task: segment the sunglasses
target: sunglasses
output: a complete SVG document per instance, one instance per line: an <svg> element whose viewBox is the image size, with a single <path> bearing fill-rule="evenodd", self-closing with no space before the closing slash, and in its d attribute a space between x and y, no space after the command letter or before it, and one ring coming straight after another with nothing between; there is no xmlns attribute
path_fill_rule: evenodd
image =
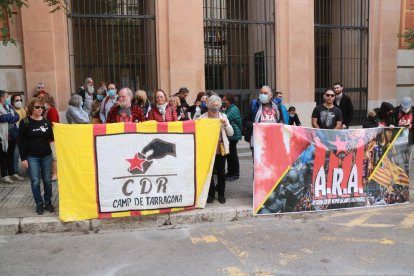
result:
<svg viewBox="0 0 414 276"><path fill-rule="evenodd" d="M22 100L20 99L16 99L15 102L22 102Z"/></svg>
<svg viewBox="0 0 414 276"><path fill-rule="evenodd" d="M45 110L45 107L43 106L34 106L35 109L40 109Z"/></svg>
<svg viewBox="0 0 414 276"><path fill-rule="evenodd" d="M326 97L335 97L335 94L325 94Z"/></svg>

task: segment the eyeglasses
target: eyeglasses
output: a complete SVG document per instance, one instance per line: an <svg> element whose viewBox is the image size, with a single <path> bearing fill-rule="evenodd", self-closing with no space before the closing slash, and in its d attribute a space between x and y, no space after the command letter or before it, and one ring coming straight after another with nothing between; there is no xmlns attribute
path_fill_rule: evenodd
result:
<svg viewBox="0 0 414 276"><path fill-rule="evenodd" d="M326 97L335 97L335 94L325 94Z"/></svg>
<svg viewBox="0 0 414 276"><path fill-rule="evenodd" d="M34 106L35 109L40 109L45 110L45 107L43 106Z"/></svg>

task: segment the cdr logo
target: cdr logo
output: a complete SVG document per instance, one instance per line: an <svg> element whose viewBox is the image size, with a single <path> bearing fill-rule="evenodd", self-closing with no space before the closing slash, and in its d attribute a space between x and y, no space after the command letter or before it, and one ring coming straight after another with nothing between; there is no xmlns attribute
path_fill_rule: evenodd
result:
<svg viewBox="0 0 414 276"><path fill-rule="evenodd" d="M119 212L131 210L150 210L176 207L180 208L193 206L195 201L196 189L195 162L195 136L191 133L125 133L120 134L97 136L95 144L96 152L98 203L100 212Z"/></svg>
<svg viewBox="0 0 414 276"><path fill-rule="evenodd" d="M135 154L133 158L127 160L130 164L128 171L132 174L145 174L146 172L152 164L154 159L162 159L168 155L176 157L176 145L172 143L164 141L160 139L156 138L144 147L142 151ZM149 153L148 157L146 155Z"/></svg>

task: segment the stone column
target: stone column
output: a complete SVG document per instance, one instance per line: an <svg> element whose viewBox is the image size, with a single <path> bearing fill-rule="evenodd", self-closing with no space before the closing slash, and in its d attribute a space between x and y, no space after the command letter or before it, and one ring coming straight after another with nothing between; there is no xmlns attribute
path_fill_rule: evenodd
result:
<svg viewBox="0 0 414 276"><path fill-rule="evenodd" d="M397 63L398 39L397 34L399 30L401 1L399 0L378 0L376 1L370 1L370 14L369 37L369 64L368 87L369 91L368 96L368 109L379 107L382 101L387 101L396 105L396 81Z"/></svg>
<svg viewBox="0 0 414 276"><path fill-rule="evenodd" d="M24 65L26 80L27 94L29 99L31 98L38 82L43 82L47 91L54 96L58 110L66 110L68 100L71 94L70 85L68 40L66 15L62 10L54 13L49 13L50 9L43 1L28 0L29 7L21 9L21 16L23 36L23 43Z"/></svg>
<svg viewBox="0 0 414 276"><path fill-rule="evenodd" d="M314 54L314 1L304 0L297 0L293 1L283 0L275 0L276 24L276 77L277 79L276 84L277 90L284 93L284 101L286 106L292 105L296 107L297 112L301 121L304 126L311 126L311 115L312 111L315 106L314 95L315 91Z"/></svg>
<svg viewBox="0 0 414 276"><path fill-rule="evenodd" d="M190 1L186 0L156 0L157 39L157 55L158 81L159 87L165 90L167 94L174 94L180 87L185 86L191 91L188 101L190 105L198 92L205 90L204 61L204 41L203 18L203 0L194 0Z"/></svg>

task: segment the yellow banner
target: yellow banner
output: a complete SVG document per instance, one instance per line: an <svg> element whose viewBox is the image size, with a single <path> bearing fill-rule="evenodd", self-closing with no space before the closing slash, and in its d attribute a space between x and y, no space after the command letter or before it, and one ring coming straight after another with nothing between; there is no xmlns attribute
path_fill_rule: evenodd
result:
<svg viewBox="0 0 414 276"><path fill-rule="evenodd" d="M205 119L193 121L164 123L155 122L82 125L55 124L54 132L58 164L59 194L59 217L64 222L88 219L146 215L157 213L165 213L205 207L220 128L220 120Z"/></svg>

